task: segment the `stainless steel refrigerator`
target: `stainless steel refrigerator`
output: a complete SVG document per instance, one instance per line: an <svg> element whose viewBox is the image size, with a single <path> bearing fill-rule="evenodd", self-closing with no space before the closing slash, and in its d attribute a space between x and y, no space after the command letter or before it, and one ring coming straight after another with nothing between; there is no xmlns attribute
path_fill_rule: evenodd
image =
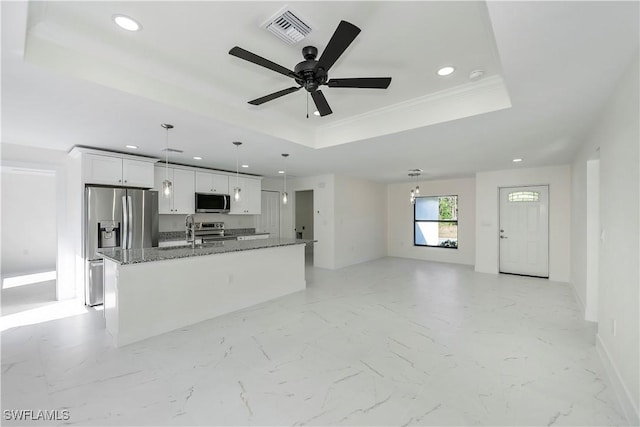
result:
<svg viewBox="0 0 640 427"><path fill-rule="evenodd" d="M102 304L104 296L103 269L103 261L97 250L105 248L115 248L130 249L154 247L158 247L158 191L95 186L87 186L85 190L85 244L84 248L85 262L85 304L91 306Z"/></svg>

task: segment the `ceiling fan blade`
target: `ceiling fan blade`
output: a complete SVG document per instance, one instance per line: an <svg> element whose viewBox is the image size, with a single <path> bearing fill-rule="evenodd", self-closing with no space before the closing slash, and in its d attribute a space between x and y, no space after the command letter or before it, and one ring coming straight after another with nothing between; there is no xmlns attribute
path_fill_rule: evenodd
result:
<svg viewBox="0 0 640 427"><path fill-rule="evenodd" d="M391 81L390 77L381 78L377 77L378 78L347 78L331 79L326 83L329 87L348 88L364 88L387 89Z"/></svg>
<svg viewBox="0 0 640 427"><path fill-rule="evenodd" d="M298 91L302 87L292 87L258 98L248 102L249 104L256 105L260 105L267 102L278 98L291 93Z"/></svg>
<svg viewBox="0 0 640 427"><path fill-rule="evenodd" d="M310 93L312 97L320 115L321 116L325 116L333 113L326 99L320 90L318 90Z"/></svg>
<svg viewBox="0 0 640 427"><path fill-rule="evenodd" d="M324 50L315 69L322 68L326 71L328 71L361 31L358 27L346 21L341 21Z"/></svg>
<svg viewBox="0 0 640 427"><path fill-rule="evenodd" d="M284 75L293 78L297 77L296 73L282 66L246 50L236 46L232 48L229 52L229 54L253 63Z"/></svg>

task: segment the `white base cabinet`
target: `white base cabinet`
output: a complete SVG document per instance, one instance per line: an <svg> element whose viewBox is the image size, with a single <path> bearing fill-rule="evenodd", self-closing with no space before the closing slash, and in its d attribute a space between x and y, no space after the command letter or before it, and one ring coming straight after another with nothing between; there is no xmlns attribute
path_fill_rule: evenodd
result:
<svg viewBox="0 0 640 427"><path fill-rule="evenodd" d="M268 234L258 234L256 235L238 236L237 240L239 241L246 240L254 240L267 239L271 236Z"/></svg>
<svg viewBox="0 0 640 427"><path fill-rule="evenodd" d="M105 294L104 312L107 331L114 337L114 344L118 347L255 305L306 289L305 273L304 244L293 245L150 262L121 265L106 257L104 264Z"/></svg>

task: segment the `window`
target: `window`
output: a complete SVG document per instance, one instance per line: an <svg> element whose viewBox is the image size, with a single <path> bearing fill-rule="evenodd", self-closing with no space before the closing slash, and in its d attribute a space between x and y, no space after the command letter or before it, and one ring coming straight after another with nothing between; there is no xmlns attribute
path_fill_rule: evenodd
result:
<svg viewBox="0 0 640 427"><path fill-rule="evenodd" d="M539 192L533 191L518 191L516 192L512 192L508 194L508 202L535 202L539 201Z"/></svg>
<svg viewBox="0 0 640 427"><path fill-rule="evenodd" d="M458 195L451 196L441 196L419 197L415 199L414 210L414 246L420 246L440 247L449 248L458 248L457 232L458 228Z"/></svg>

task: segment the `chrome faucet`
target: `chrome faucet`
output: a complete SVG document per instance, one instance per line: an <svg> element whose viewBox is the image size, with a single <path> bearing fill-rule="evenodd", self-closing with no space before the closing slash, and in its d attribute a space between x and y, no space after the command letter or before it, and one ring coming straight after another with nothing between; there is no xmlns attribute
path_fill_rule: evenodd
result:
<svg viewBox="0 0 640 427"><path fill-rule="evenodd" d="M194 216L195 215L191 214L186 216L185 221L186 235L186 239L187 241L191 241L192 247L194 250L196 245L195 230L195 225Z"/></svg>

